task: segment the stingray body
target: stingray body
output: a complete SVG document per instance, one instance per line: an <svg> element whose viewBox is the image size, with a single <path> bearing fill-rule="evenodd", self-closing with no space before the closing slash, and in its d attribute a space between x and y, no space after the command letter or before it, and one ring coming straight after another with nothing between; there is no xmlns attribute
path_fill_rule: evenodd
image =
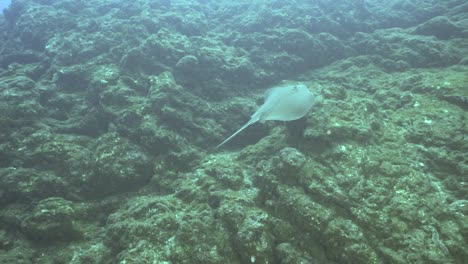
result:
<svg viewBox="0 0 468 264"><path fill-rule="evenodd" d="M314 96L310 91L306 85L300 84L293 85L280 86L269 89L265 95L265 102L251 117L251 119L232 135L218 145L216 148L218 148L227 142L247 127L256 122L262 122L268 120L289 121L296 120L303 117L311 108L314 102Z"/></svg>

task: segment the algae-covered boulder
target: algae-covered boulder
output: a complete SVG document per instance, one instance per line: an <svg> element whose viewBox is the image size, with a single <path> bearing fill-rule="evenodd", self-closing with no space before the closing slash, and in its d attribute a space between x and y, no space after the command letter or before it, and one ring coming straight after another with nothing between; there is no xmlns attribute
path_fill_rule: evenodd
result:
<svg viewBox="0 0 468 264"><path fill-rule="evenodd" d="M225 155L214 158L213 157L205 162L203 168L203 172L207 175L212 177L226 187L235 190L239 190L242 186L247 177L247 170L238 164L232 162L232 156Z"/></svg>
<svg viewBox="0 0 468 264"><path fill-rule="evenodd" d="M356 33L353 38L352 44L353 48L361 54L369 54L378 55L386 58L390 58L394 61L402 61L407 63L407 66L417 67L438 66L440 67L455 64L463 58L464 53L459 51L458 48L463 48L463 44L451 43L445 42L432 36L409 34L407 30L399 29L389 29L387 30L379 30L371 34L363 33ZM395 70L399 67L393 67Z"/></svg>
<svg viewBox="0 0 468 264"><path fill-rule="evenodd" d="M0 204L6 204L17 201L32 201L38 199L42 199L47 197L63 195L67 195L67 188L68 186L64 180L56 175L52 172L45 172L33 169L8 167L0 169Z"/></svg>
<svg viewBox="0 0 468 264"><path fill-rule="evenodd" d="M213 39L197 38L192 40L194 52L181 58L177 62L174 68L174 75L178 83L204 97L211 98L217 100L224 99L229 91L228 87L234 87L237 89L245 90L262 81L263 77L263 71L256 70L256 66L247 52L243 49L235 46L229 45L219 40Z"/></svg>
<svg viewBox="0 0 468 264"><path fill-rule="evenodd" d="M51 244L62 241L70 241L79 238L80 232L74 227L73 222L76 216L75 213L73 203L62 198L56 197L52 197L40 201L33 210L29 216L21 221L21 231L31 239L42 243Z"/></svg>
<svg viewBox="0 0 468 264"><path fill-rule="evenodd" d="M109 133L99 137L96 141L96 147L93 154L94 159L91 170L82 168L89 173L85 175L83 180L86 186L86 195L99 197L124 191L129 191L146 184L152 175L153 165L149 157L140 147L133 144L126 139L119 136L115 133Z"/></svg>
<svg viewBox="0 0 468 264"><path fill-rule="evenodd" d="M0 254L0 263L12 263L23 264L27 264L31 263L31 259L32 259L34 255L34 251L32 249L28 249L19 246L11 250L5 251Z"/></svg>
<svg viewBox="0 0 468 264"><path fill-rule="evenodd" d="M36 119L41 115L44 114L44 110L39 101L39 93L36 87L36 83L27 76L17 75L15 76L11 76L0 78L0 95L2 99L0 102L0 121L3 119L9 119L18 122L30 122ZM6 127L2 129L9 129Z"/></svg>
<svg viewBox="0 0 468 264"><path fill-rule="evenodd" d="M302 167L306 161L307 158L301 152L296 149L288 147L281 150L279 154L279 163L276 164L277 168L282 172L288 174L297 173Z"/></svg>
<svg viewBox="0 0 468 264"><path fill-rule="evenodd" d="M26 167L35 168L39 170L55 172L53 173L61 178L70 172L71 168L76 161L85 161L89 156L90 151L85 147L89 140L89 139L85 137L68 135L54 133L48 129L42 127L35 130L31 130L23 133L23 135L27 135L23 141L13 141L6 145L10 148L17 148L11 153L20 157L17 159L17 163L21 163Z"/></svg>
<svg viewBox="0 0 468 264"><path fill-rule="evenodd" d="M17 18L16 25L16 30L22 42L27 44L28 47L35 50L43 50L46 42L51 37L56 33L73 28L75 23L71 17L72 17L68 11L58 10L47 6L39 5L26 5L23 13Z"/></svg>
<svg viewBox="0 0 468 264"><path fill-rule="evenodd" d="M178 61L183 57L187 55L193 54L193 48L190 39L186 36L175 31L164 28L159 30L157 34L150 35L143 41L139 47L134 48L124 55L121 61L121 65L127 69L132 70L150 73L152 74L161 72L171 67L175 66Z"/></svg>
<svg viewBox="0 0 468 264"><path fill-rule="evenodd" d="M454 23L444 16L437 16L422 24L421 24L415 28L414 32L418 34L425 35L430 35L435 36L440 39L447 39L451 37L457 37L461 32L463 30Z"/></svg>
<svg viewBox="0 0 468 264"><path fill-rule="evenodd" d="M221 226L217 224L209 207L201 205L195 208L182 202L174 196L140 196L129 200L127 204L109 218L105 234L105 244L115 252L115 261L122 262L135 262L148 261L162 263L208 263L235 262L236 257L229 244L227 235Z"/></svg>
<svg viewBox="0 0 468 264"><path fill-rule="evenodd" d="M186 91L183 86L178 84L170 72L164 72L157 76L151 76L147 97L147 105L152 114L157 116L158 127L151 128L157 133L156 137L159 141L165 138L169 138L173 149L177 150L185 148L189 143L184 144L184 138L190 139L191 144L198 145L207 143L206 138L212 137L214 131L218 129L215 119L216 113L211 105L200 97ZM168 144L168 142L162 142L162 146ZM169 131L170 132L178 135L168 135Z"/></svg>
<svg viewBox="0 0 468 264"><path fill-rule="evenodd" d="M266 263L274 259L274 253L275 235L273 232L269 232L271 225L268 213L262 210L251 208L246 204L242 205L237 204L232 200L225 200L219 210L219 216L228 229L231 234L233 246L240 258L242 263L255 262Z"/></svg>

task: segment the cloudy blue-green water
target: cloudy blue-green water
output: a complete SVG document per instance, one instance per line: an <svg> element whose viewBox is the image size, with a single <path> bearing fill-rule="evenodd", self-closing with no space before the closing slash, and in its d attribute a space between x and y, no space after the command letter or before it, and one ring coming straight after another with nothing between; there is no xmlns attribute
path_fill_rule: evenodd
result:
<svg viewBox="0 0 468 264"><path fill-rule="evenodd" d="M468 252L468 2L460 0L312 1L116 0L77 1L73 0L13 0L0 19L0 263L188 263L302 263L306 264L369 263L466 263ZM244 128L225 144L219 145L245 124ZM0 1L1 10L9 1Z"/></svg>
<svg viewBox="0 0 468 264"><path fill-rule="evenodd" d="M2 11L10 5L11 1L12 0L0 0L0 11Z"/></svg>

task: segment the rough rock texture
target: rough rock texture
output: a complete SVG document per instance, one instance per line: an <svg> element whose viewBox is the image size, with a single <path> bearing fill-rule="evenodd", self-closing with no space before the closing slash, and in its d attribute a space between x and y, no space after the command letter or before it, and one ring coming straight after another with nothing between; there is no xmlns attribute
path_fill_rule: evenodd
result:
<svg viewBox="0 0 468 264"><path fill-rule="evenodd" d="M282 0L260 1L137 0L133 1L15 0L0 19L0 263L368 263L464 263L468 256L468 180L468 125L468 4L461 0L321 1ZM290 122L255 123L218 150L213 147L245 123L260 104L266 88L289 82L303 82L318 96L314 108L303 119Z"/></svg>

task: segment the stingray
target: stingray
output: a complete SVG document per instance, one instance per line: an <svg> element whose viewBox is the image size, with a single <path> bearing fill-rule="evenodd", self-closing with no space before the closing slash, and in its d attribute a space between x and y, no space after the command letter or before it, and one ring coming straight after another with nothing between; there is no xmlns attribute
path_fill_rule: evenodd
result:
<svg viewBox="0 0 468 264"><path fill-rule="evenodd" d="M264 104L251 116L251 119L232 135L219 144L216 148L218 148L227 142L249 126L257 122L261 122L269 120L288 121L296 120L301 118L312 108L314 101L314 96L307 86L302 84L296 84L294 85L288 85L275 87L270 89L266 92Z"/></svg>

